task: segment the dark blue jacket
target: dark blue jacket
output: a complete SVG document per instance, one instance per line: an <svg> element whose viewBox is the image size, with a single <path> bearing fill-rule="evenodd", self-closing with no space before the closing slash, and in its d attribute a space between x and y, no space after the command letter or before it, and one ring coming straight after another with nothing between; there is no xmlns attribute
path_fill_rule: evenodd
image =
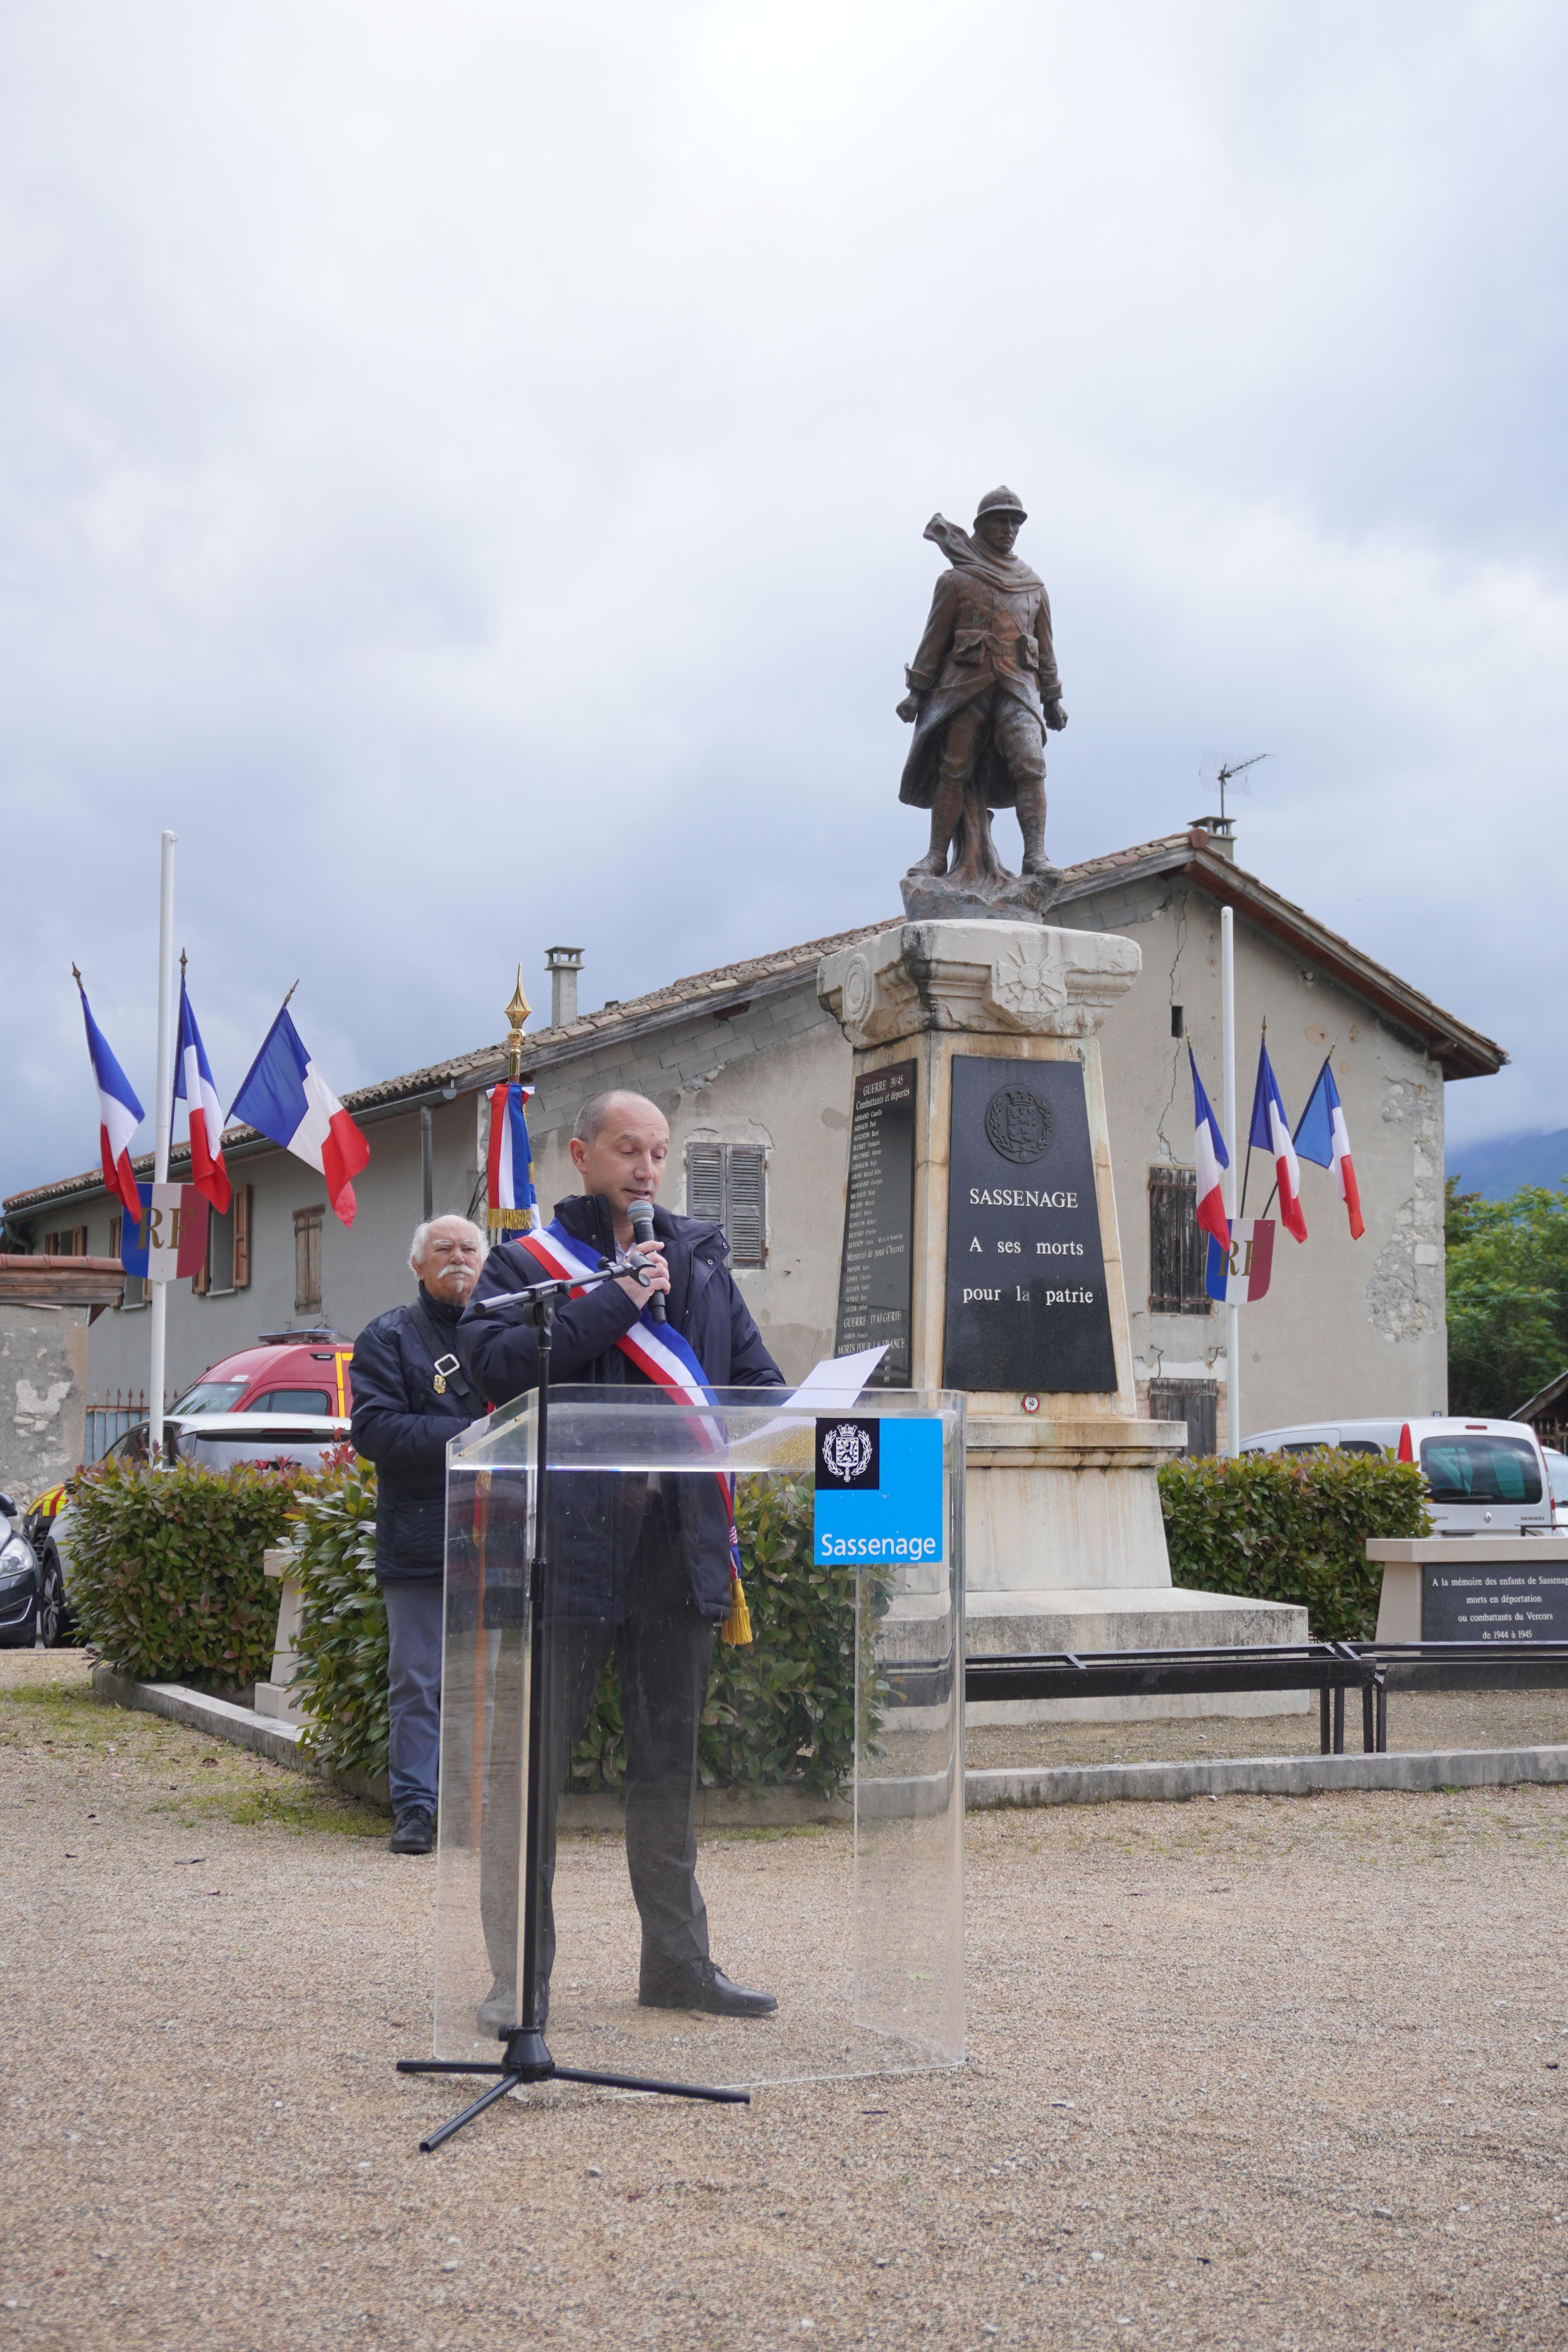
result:
<svg viewBox="0 0 1568 2352"><path fill-rule="evenodd" d="M668 1323L687 1339L712 1388L769 1388L784 1384L731 1275L722 1228L655 1207L654 1228L671 1273ZM594 1480L578 1474L557 1483L548 1531L551 1576L546 1593L546 1617L578 1623L617 1623L624 1613L626 1568L642 1527L642 1481ZM489 1256L461 1327L466 1361L491 1403L503 1404L538 1384L537 1332L510 1317L476 1318L479 1302L542 1278L538 1264L515 1244L507 1244ZM638 1320L640 1307L613 1281L558 1308L552 1337L551 1387L584 1384L610 1389L643 1379L616 1344ZM729 1517L714 1477L667 1476L662 1493L646 1505L662 1510L684 1549L693 1604L707 1617L721 1620L730 1607ZM601 1196L576 1196L557 1203L555 1213L569 1234L595 1257L612 1256L616 1249L609 1205Z"/></svg>
<svg viewBox="0 0 1568 2352"><path fill-rule="evenodd" d="M437 1576L443 1571L445 1541L446 1450L449 1440L484 1411L474 1382L465 1402L449 1381L443 1393L436 1392L436 1356L414 1322L410 1307L399 1306L380 1316L358 1336L351 1364L353 1396L352 1433L356 1452L377 1465L376 1570L382 1583ZM432 1297L420 1286L421 1303L441 1334L451 1333L450 1352L456 1353L459 1310Z"/></svg>

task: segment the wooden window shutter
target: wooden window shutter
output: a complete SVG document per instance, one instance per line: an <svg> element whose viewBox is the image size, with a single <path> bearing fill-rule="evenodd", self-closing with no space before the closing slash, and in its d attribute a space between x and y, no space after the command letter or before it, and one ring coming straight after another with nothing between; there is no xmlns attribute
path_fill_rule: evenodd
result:
<svg viewBox="0 0 1568 2352"><path fill-rule="evenodd" d="M1196 1225L1195 1170L1163 1164L1149 1168L1150 1312L1177 1314L1207 1314L1212 1307L1205 1286L1207 1238Z"/></svg>
<svg viewBox="0 0 1568 2352"><path fill-rule="evenodd" d="M294 1312L319 1311L321 1302L321 1245L324 1206L316 1206L293 1212L296 1270Z"/></svg>
<svg viewBox="0 0 1568 2352"><path fill-rule="evenodd" d="M1151 1380L1149 1390L1149 1411L1152 1421L1186 1423L1187 1441L1183 1452L1185 1457L1213 1456L1217 1449L1217 1385L1213 1380Z"/></svg>
<svg viewBox="0 0 1568 2352"><path fill-rule="evenodd" d="M84 1225L72 1229L70 1255L84 1257L88 1255L88 1228Z"/></svg>
<svg viewBox="0 0 1568 2352"><path fill-rule="evenodd" d="M759 1147L735 1145L727 1148L727 1214L725 1225L732 1263L738 1266L761 1267L765 1258L765 1152Z"/></svg>
<svg viewBox="0 0 1568 2352"><path fill-rule="evenodd" d="M724 1150L721 1145L692 1143L686 1148L687 1214L722 1225L724 1222Z"/></svg>
<svg viewBox="0 0 1568 2352"><path fill-rule="evenodd" d="M234 1223L234 1258L233 1286L237 1289L248 1286L251 1279L250 1218L252 1187L247 1183L233 1187L232 1206Z"/></svg>

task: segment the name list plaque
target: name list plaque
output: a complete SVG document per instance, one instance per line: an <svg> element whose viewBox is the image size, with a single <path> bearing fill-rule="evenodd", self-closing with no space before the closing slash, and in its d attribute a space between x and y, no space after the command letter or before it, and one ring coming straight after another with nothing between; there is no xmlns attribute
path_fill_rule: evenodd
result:
<svg viewBox="0 0 1568 2352"><path fill-rule="evenodd" d="M943 1386L975 1391L1107 1392L1117 1385L1083 1068L1079 1060L1044 1061L953 1057Z"/></svg>
<svg viewBox="0 0 1568 2352"><path fill-rule="evenodd" d="M912 1259L917 1063L911 1060L858 1075L854 1081L849 1168L836 1347L838 1355L886 1343L888 1351L868 1385L874 1388L909 1388L911 1380Z"/></svg>
<svg viewBox="0 0 1568 2352"><path fill-rule="evenodd" d="M1526 1563L1500 1563L1495 1568L1467 1562L1427 1564L1422 1570L1422 1641L1500 1643L1568 1640L1568 1561L1542 1561L1538 1567Z"/></svg>

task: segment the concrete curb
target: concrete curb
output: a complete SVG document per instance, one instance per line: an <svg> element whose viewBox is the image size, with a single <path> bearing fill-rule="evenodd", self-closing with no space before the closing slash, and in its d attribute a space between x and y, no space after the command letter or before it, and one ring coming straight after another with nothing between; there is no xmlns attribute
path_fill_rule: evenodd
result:
<svg viewBox="0 0 1568 2352"><path fill-rule="evenodd" d="M1201 1759L1174 1763L975 1770L966 1773L965 1810L1131 1801L1182 1801L1210 1795L1260 1794L1296 1797L1337 1790L1432 1790L1447 1788L1568 1783L1568 1746L1519 1749Z"/></svg>
<svg viewBox="0 0 1568 2352"><path fill-rule="evenodd" d="M226 1700L174 1684L147 1684L120 1674L100 1661L90 1669L94 1694L114 1705L153 1713L255 1752L272 1762L322 1780L362 1801L391 1811L386 1780L356 1771L337 1772L319 1765L302 1747L300 1728Z"/></svg>
<svg viewBox="0 0 1568 2352"><path fill-rule="evenodd" d="M1437 1789L1568 1784L1568 1745L1496 1750L1198 1759L1170 1763L971 1770L965 1776L966 1811L1132 1801L1184 1801L1208 1796L1255 1794L1297 1797L1343 1790L1431 1791ZM299 1728L178 1685L141 1683L99 1663L90 1671L96 1695L121 1706L147 1710L242 1747L289 1769L318 1776L370 1803L390 1810L384 1780L324 1770L301 1748ZM786 1788L760 1791L699 1791L696 1811L700 1828L743 1830L847 1822L853 1817L850 1803ZM625 1822L622 1798L607 1792L563 1797L558 1823L563 1832L620 1831Z"/></svg>
<svg viewBox="0 0 1568 2352"><path fill-rule="evenodd" d="M310 1770L310 1759L300 1752L299 1728L258 1715L234 1703L174 1684L147 1684L118 1673L101 1661L90 1669L94 1693L113 1705L152 1712L249 1749L296 1770Z"/></svg>
<svg viewBox="0 0 1568 2352"><path fill-rule="evenodd" d="M363 1801L391 1811L387 1781L355 1771L338 1773L317 1764L302 1747L300 1728L228 1701L174 1684L147 1684L120 1674L100 1661L91 1670L92 1688L100 1698L121 1706L149 1711L259 1754L274 1763L322 1779ZM761 1791L711 1790L698 1792L696 1816L699 1828L741 1830L800 1826L851 1820L852 1809L846 1801L826 1799L810 1792L781 1788ZM558 1827L566 1833L602 1830L619 1833L625 1827L624 1803L619 1795L608 1792L563 1796Z"/></svg>

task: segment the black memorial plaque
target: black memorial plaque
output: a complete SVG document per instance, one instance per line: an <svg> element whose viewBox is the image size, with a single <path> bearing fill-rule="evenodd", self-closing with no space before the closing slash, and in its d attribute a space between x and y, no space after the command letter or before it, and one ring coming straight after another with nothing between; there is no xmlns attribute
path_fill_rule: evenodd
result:
<svg viewBox="0 0 1568 2352"><path fill-rule="evenodd" d="M1527 1562L1501 1563L1495 1567L1468 1562L1428 1564L1423 1567L1422 1635L1423 1641L1508 1643L1534 1641L1568 1642L1568 1561L1543 1561L1538 1566Z"/></svg>
<svg viewBox="0 0 1568 2352"><path fill-rule="evenodd" d="M943 1385L968 1390L1054 1393L1114 1391L1117 1381L1082 1064L1079 1062L953 1057Z"/></svg>
<svg viewBox="0 0 1568 2352"><path fill-rule="evenodd" d="M854 1081L849 1171L836 1345L839 1355L886 1343L888 1350L869 1385L873 1387L910 1387L911 1377L911 1287L917 1064L911 1060L859 1075Z"/></svg>

